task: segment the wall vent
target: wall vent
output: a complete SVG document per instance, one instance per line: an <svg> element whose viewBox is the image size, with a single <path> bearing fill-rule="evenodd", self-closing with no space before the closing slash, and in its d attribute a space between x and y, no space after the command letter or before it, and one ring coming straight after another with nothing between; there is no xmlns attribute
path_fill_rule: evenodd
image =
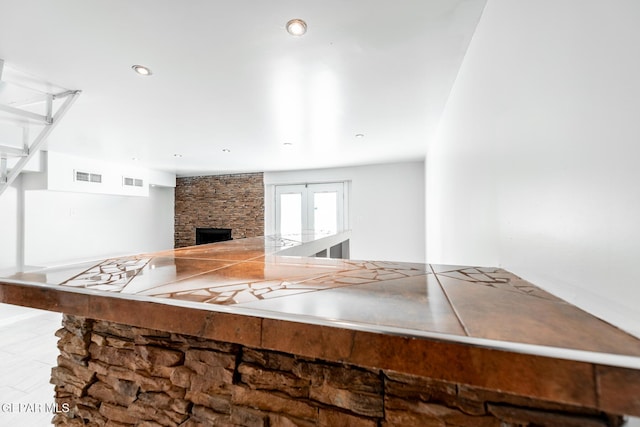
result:
<svg viewBox="0 0 640 427"><path fill-rule="evenodd" d="M74 174L74 177L75 181L85 182L98 183L102 183L102 176L101 174L85 172L76 170Z"/></svg>
<svg viewBox="0 0 640 427"><path fill-rule="evenodd" d="M125 186L138 187L143 187L143 180L138 178L127 177L123 177L123 185Z"/></svg>

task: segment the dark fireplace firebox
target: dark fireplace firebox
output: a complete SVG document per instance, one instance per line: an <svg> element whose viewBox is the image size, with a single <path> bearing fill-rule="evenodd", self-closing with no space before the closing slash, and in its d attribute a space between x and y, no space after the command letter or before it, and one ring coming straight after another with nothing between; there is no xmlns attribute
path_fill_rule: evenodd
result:
<svg viewBox="0 0 640 427"><path fill-rule="evenodd" d="M219 242L223 241L232 240L232 229L218 228L196 228L196 245Z"/></svg>

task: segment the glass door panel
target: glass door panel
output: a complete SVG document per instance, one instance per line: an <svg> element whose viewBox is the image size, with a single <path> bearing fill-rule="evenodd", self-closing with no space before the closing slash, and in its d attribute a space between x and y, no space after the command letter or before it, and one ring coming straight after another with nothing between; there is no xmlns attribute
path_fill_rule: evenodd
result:
<svg viewBox="0 0 640 427"><path fill-rule="evenodd" d="M315 236L334 234L338 231L337 210L337 192L313 192L313 222Z"/></svg>
<svg viewBox="0 0 640 427"><path fill-rule="evenodd" d="M276 233L282 235L300 235L303 230L307 229L307 211L306 190L304 185L284 185L276 187Z"/></svg>
<svg viewBox="0 0 640 427"><path fill-rule="evenodd" d="M291 193L287 194L282 194L280 198L281 209L280 224L280 234L284 235L297 234L301 234L302 230L302 194L298 193Z"/></svg>

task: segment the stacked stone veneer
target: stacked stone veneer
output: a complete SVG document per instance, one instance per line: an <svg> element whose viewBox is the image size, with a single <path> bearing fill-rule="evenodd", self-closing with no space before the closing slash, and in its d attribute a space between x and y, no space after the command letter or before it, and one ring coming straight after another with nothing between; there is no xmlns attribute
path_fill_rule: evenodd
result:
<svg viewBox="0 0 640 427"><path fill-rule="evenodd" d="M195 245L195 231L197 227L210 228L227 228L232 229L232 238L236 239L264 235L264 186L262 173L188 177L181 177L176 180L175 197L175 248Z"/></svg>
<svg viewBox="0 0 640 427"><path fill-rule="evenodd" d="M451 383L386 371L339 364L189 336L64 315L63 328L58 331L60 355L52 374L58 406L70 409L54 416L56 426L190 426L340 426L365 427L388 426L427 426L488 427L533 426L620 426L622 419L594 411L507 395Z"/></svg>

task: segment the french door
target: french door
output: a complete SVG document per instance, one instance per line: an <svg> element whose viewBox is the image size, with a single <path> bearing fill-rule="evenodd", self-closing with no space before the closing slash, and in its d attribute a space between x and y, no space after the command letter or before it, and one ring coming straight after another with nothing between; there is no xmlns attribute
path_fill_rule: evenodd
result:
<svg viewBox="0 0 640 427"><path fill-rule="evenodd" d="M276 233L283 235L300 235L304 231L312 231L316 237L337 233L344 230L344 182L334 183L287 185L276 185Z"/></svg>

